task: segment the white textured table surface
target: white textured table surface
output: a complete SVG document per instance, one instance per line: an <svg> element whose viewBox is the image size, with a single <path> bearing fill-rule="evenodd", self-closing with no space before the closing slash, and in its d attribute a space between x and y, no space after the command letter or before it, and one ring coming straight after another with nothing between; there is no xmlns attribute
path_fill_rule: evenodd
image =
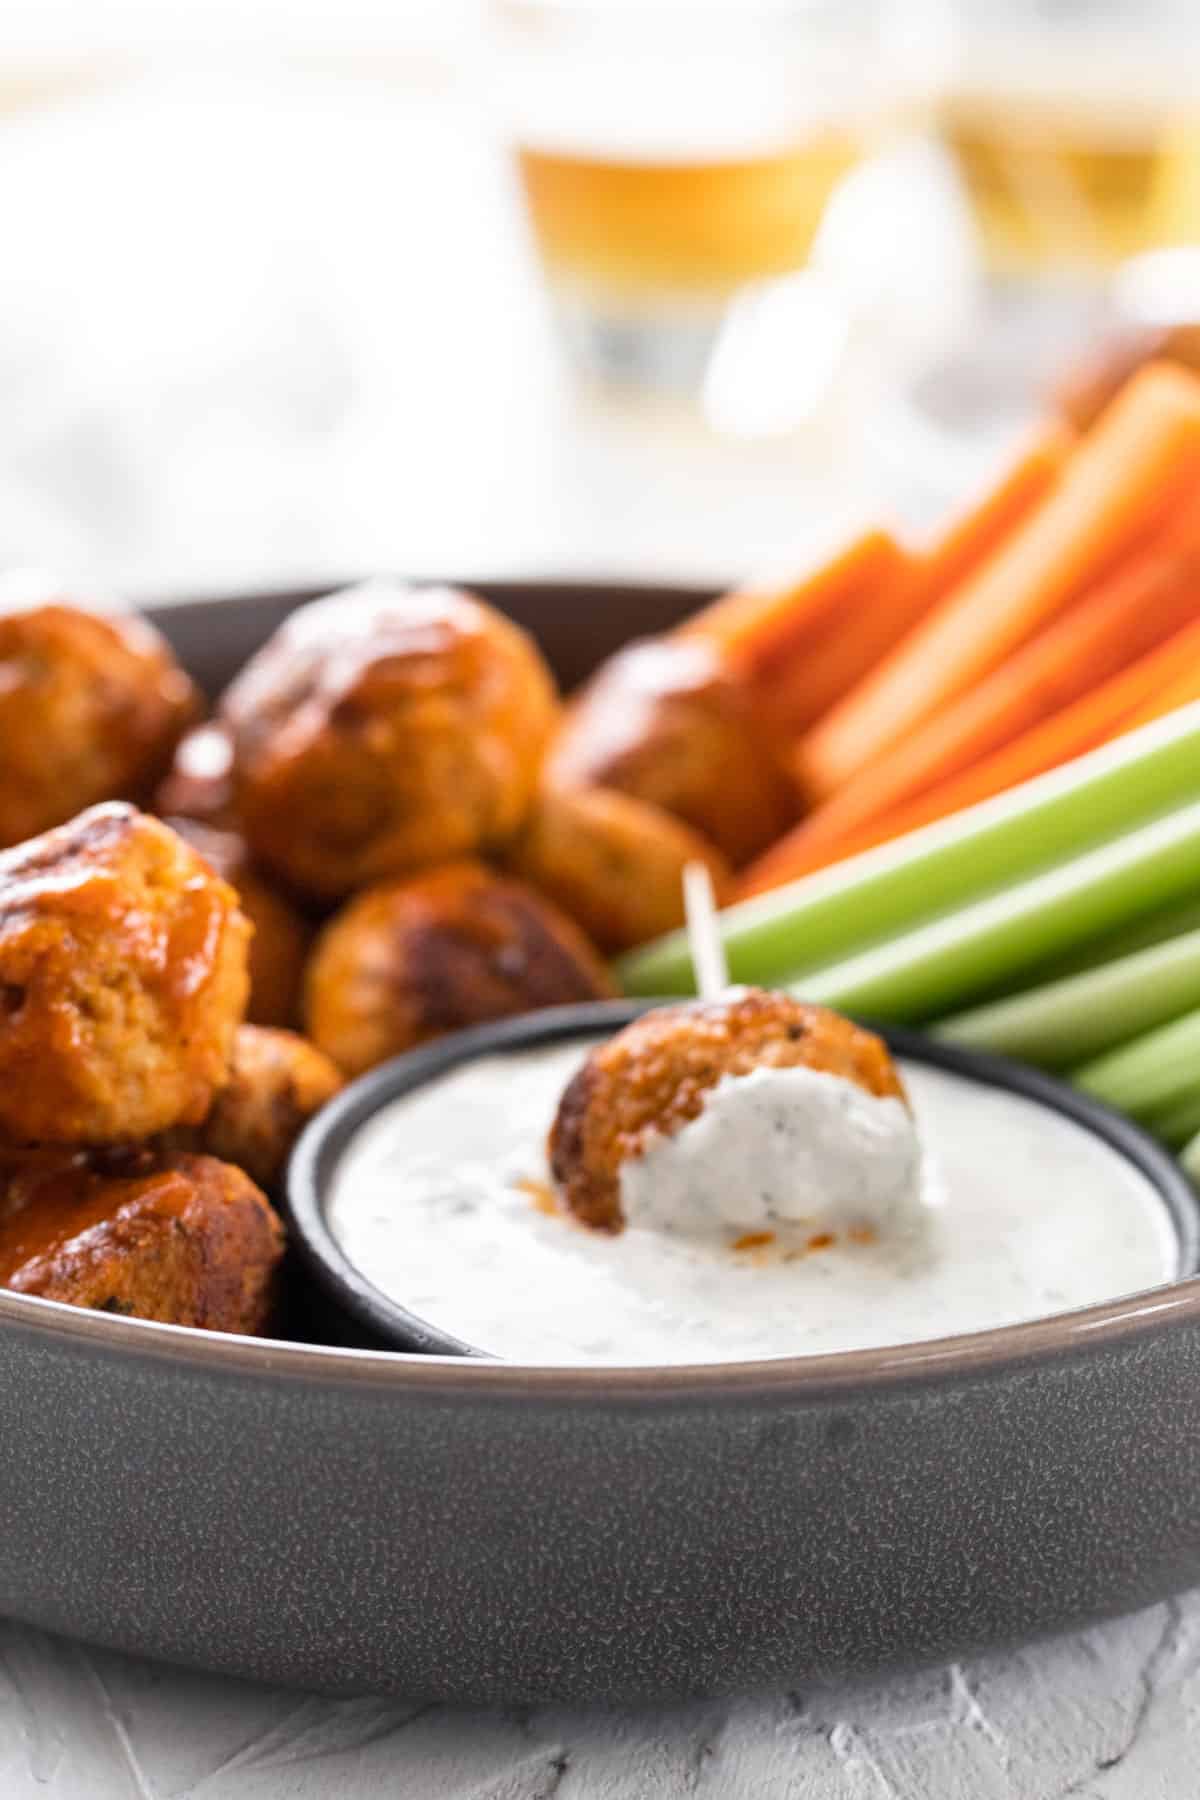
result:
<svg viewBox="0 0 1200 1800"><path fill-rule="evenodd" d="M737 1800L945 1800L1186 1800L1200 1790L1200 1592L1122 1621L1019 1651L865 1683L808 1686L785 1694L620 1713L549 1707L471 1712L382 1699L327 1700L196 1675L94 1651L15 1625L0 1626L0 1792L6 1800L337 1800L390 1795L416 1800L665 1800L695 1795Z"/></svg>

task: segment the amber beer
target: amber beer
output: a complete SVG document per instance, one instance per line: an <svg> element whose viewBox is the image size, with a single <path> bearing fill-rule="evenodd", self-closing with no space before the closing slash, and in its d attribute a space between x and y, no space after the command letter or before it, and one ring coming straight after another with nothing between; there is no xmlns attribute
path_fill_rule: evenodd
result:
<svg viewBox="0 0 1200 1800"><path fill-rule="evenodd" d="M1056 268L1107 269L1160 243L1194 240L1200 235L1200 216L1173 197L1197 191L1197 177L1184 166L1198 155L1197 138L1166 105L1110 96L1082 97L1065 86L1062 95L979 92L948 97L940 109L941 131L960 169L990 269L997 274L1032 274Z"/></svg>
<svg viewBox="0 0 1200 1800"><path fill-rule="evenodd" d="M859 145L849 131L824 125L797 139L736 154L656 157L519 143L516 159L532 225L544 261L552 277L635 302L658 295L720 297L754 281L795 271L806 262L831 193L859 157Z"/></svg>

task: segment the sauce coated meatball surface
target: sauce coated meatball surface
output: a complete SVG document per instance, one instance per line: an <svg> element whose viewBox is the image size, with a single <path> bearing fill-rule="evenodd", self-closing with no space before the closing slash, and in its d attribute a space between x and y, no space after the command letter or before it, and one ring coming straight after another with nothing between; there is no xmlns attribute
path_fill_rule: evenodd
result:
<svg viewBox="0 0 1200 1800"><path fill-rule="evenodd" d="M246 1003L248 927L234 893L170 828L126 805L112 804L91 809L69 823L0 855L0 1133L11 1141L99 1144L139 1139L203 1118L228 1069L235 1031Z"/></svg>
<svg viewBox="0 0 1200 1800"><path fill-rule="evenodd" d="M688 862L700 862L709 869L718 897L730 886L731 872L727 861L698 833L660 808L615 790L593 787L566 788L545 782L525 826L505 856L509 867L549 896L579 922L601 949L611 952L627 949L684 925L683 874Z"/></svg>
<svg viewBox="0 0 1200 1800"><path fill-rule="evenodd" d="M576 924L524 883L495 875L481 864L462 861L411 879L368 890L354 900L324 929L308 969L306 1009L309 1036L348 1074L356 1074L429 1039L460 1028L549 1006L610 997L615 990L602 961Z"/></svg>
<svg viewBox="0 0 1200 1800"><path fill-rule="evenodd" d="M609 659L572 702L547 764L551 779L560 785L611 788L663 809L700 834L736 867L777 839L800 812L800 798L778 761L743 693L704 644L686 641L649 640L634 644Z"/></svg>
<svg viewBox="0 0 1200 1800"><path fill-rule="evenodd" d="M249 948L250 989L246 1013L248 1023L265 1027L288 1027L297 1023L304 970L313 932L303 914L253 862L244 839L234 830L220 830L187 817L168 817L164 821L198 852L216 873L237 892L241 909L254 929Z"/></svg>
<svg viewBox="0 0 1200 1800"><path fill-rule="evenodd" d="M199 710L198 694L160 634L140 618L122 615L101 616L67 604L55 603L0 611L0 845L11 846L68 820L79 811L106 799L145 800L169 763L177 741Z"/></svg>
<svg viewBox="0 0 1200 1800"><path fill-rule="evenodd" d="M275 1271L283 1251L283 1228L266 1199L242 1171L209 1157L130 1151L0 1155L0 1286L91 1309L219 1331L256 1333L266 1326L273 1296Z"/></svg>
<svg viewBox="0 0 1200 1800"><path fill-rule="evenodd" d="M155 791L152 810L160 817L181 817L220 829L237 829L233 795L233 746L227 729L217 721L207 720L188 731L176 746L171 763Z"/></svg>
<svg viewBox="0 0 1200 1800"><path fill-rule="evenodd" d="M449 588L411 589L381 580L312 604L295 613L235 679L220 708L234 745L234 790L238 819L254 853L303 891L333 901L361 886L505 842L516 830L531 805L543 752L558 711L553 678L531 638L503 615L463 591Z"/></svg>
<svg viewBox="0 0 1200 1800"><path fill-rule="evenodd" d="M342 1075L331 1059L294 1032L243 1025L236 1034L229 1078L217 1094L205 1122L189 1134L190 1146L239 1167L268 1192L277 1192L293 1145L310 1117L340 1090Z"/></svg>
<svg viewBox="0 0 1200 1800"><path fill-rule="evenodd" d="M700 1114L709 1091L726 1076L747 1075L758 1069L804 1068L841 1076L876 1097L905 1098L902 1083L883 1040L837 1014L776 992L744 988L715 1001L685 1002L652 1010L592 1051L563 1093L549 1139L551 1170L568 1209L585 1225L618 1232L623 1226L619 1176L624 1159L638 1156L655 1135L669 1135Z"/></svg>

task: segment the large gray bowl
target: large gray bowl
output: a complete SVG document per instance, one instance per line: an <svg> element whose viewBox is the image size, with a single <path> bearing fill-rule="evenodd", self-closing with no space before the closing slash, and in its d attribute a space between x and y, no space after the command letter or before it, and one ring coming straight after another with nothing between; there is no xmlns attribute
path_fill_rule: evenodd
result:
<svg viewBox="0 0 1200 1800"><path fill-rule="evenodd" d="M468 1700L631 1699L745 1687L952 1651L1072 1625L1153 1601L1200 1576L1200 1279L1034 1324L894 1350L703 1370L532 1370L480 1361L237 1339L126 1320L0 1292L0 1610L91 1641L273 1681ZM697 597L679 592L512 587L491 592L541 633L570 675L629 632L663 625ZM283 599L165 611L161 621L208 685L218 685L287 608ZM1178 1178L1135 1135L1125 1141L1179 1206Z"/></svg>

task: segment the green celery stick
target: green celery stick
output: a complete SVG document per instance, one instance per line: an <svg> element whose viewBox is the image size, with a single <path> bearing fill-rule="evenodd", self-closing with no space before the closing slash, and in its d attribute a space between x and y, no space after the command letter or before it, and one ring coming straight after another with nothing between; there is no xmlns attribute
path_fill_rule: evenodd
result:
<svg viewBox="0 0 1200 1800"><path fill-rule="evenodd" d="M1200 1190L1200 1133L1188 1143L1180 1155L1180 1163L1195 1186Z"/></svg>
<svg viewBox="0 0 1200 1800"><path fill-rule="evenodd" d="M733 980L764 984L783 983L901 933L1127 831L1195 794L1200 762L1200 705L1198 701L1045 775L948 818L725 911L720 919ZM650 995L693 992L693 974L686 934L680 931L627 954L616 967L628 992ZM1154 904L1153 894L1146 894L1142 910Z"/></svg>
<svg viewBox="0 0 1200 1800"><path fill-rule="evenodd" d="M1145 1115L1141 1121L1146 1128L1170 1147L1177 1150L1192 1140L1200 1130L1200 1074L1186 1095L1168 1106Z"/></svg>
<svg viewBox="0 0 1200 1800"><path fill-rule="evenodd" d="M934 1035L954 1043L1022 1058L1048 1068L1066 1068L1097 1056L1200 1006L1200 930L1196 930L1068 978L1051 982L940 1021L934 1028Z"/></svg>
<svg viewBox="0 0 1200 1800"><path fill-rule="evenodd" d="M1074 1071L1074 1083L1113 1106L1142 1118L1163 1110L1187 1098L1200 1083L1200 1010L1193 1011Z"/></svg>
<svg viewBox="0 0 1200 1800"><path fill-rule="evenodd" d="M889 1020L928 1020L988 992L1006 973L1029 966L1087 935L1114 926L1150 904L1167 901L1194 886L1200 867L1200 802L1195 802L1028 880L849 959L807 974L794 990L808 999Z"/></svg>
<svg viewBox="0 0 1200 1800"><path fill-rule="evenodd" d="M1089 970L1194 931L1200 930L1200 877L1196 892L1165 907L1156 907L1115 930L1092 939L1063 956L1054 958L1039 967L1037 973L1039 985Z"/></svg>

